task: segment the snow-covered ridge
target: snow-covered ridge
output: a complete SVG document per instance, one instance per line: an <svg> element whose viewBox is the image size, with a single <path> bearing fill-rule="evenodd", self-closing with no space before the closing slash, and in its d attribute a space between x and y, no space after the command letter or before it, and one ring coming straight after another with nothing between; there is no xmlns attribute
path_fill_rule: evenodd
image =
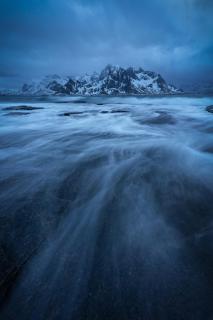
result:
<svg viewBox="0 0 213 320"><path fill-rule="evenodd" d="M171 94L180 93L181 91L171 85L168 85L161 75L151 71L145 71L141 68L138 69L130 67L126 69L118 66L107 65L100 73L94 73L91 75L87 75L79 77L71 77L63 78L57 75L47 76L40 81L34 82L30 84L24 84L19 94L24 95L129 95L152 94Z"/></svg>

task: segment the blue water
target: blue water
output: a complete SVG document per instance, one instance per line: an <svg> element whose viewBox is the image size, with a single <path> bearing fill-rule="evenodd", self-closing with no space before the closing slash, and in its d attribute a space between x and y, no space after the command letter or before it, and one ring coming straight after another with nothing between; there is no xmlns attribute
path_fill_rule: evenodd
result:
<svg viewBox="0 0 213 320"><path fill-rule="evenodd" d="M0 318L14 320L59 320L159 320L183 320L213 320L213 114L205 110L206 106L213 104L213 98L209 97L87 97L22 98L13 97L0 99L0 297L1 301ZM43 108L34 110L5 110L5 108L23 105Z"/></svg>

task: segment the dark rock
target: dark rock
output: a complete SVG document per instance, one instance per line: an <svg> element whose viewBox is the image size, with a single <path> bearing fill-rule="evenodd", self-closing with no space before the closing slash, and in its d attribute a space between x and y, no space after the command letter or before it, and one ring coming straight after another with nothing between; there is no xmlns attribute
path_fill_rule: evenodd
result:
<svg viewBox="0 0 213 320"><path fill-rule="evenodd" d="M68 94L76 94L78 92L78 88L80 83L78 80L69 79L67 83L65 85L65 90L66 90ZM72 101L75 103L76 103L76 101Z"/></svg>
<svg viewBox="0 0 213 320"><path fill-rule="evenodd" d="M104 114L108 113L127 113L130 111L126 110L121 110L117 109L119 110L116 109L115 110L111 110L107 111L109 110L103 110L99 112Z"/></svg>
<svg viewBox="0 0 213 320"><path fill-rule="evenodd" d="M213 146L209 145L210 146L206 146L202 149L200 150L206 153L210 153L213 154Z"/></svg>
<svg viewBox="0 0 213 320"><path fill-rule="evenodd" d="M19 105L21 106L16 106L6 107L2 109L4 110L13 111L18 110L29 111L43 109L42 107L35 107L24 105Z"/></svg>
<svg viewBox="0 0 213 320"><path fill-rule="evenodd" d="M60 116L69 116L82 114L85 112L66 112L64 113L58 115Z"/></svg>
<svg viewBox="0 0 213 320"><path fill-rule="evenodd" d="M47 87L49 89L56 92L63 94L69 94L69 90L68 92L67 88L60 84L56 81L53 81L49 83Z"/></svg>
<svg viewBox="0 0 213 320"><path fill-rule="evenodd" d="M84 104L88 102L84 100L75 100L71 102L73 103L80 104Z"/></svg>
<svg viewBox="0 0 213 320"><path fill-rule="evenodd" d="M111 110L111 113L127 113L130 111L126 110L121 110L117 109L119 110Z"/></svg>
<svg viewBox="0 0 213 320"><path fill-rule="evenodd" d="M213 113L213 105L208 106L206 107L206 111L210 113Z"/></svg>

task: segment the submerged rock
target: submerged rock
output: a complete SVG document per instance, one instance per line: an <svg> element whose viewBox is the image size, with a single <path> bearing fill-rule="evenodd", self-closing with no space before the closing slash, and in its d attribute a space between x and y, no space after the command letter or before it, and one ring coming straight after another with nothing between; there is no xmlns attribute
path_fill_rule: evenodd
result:
<svg viewBox="0 0 213 320"><path fill-rule="evenodd" d="M88 102L84 100L75 100L73 101L72 102L72 103L79 104L84 104Z"/></svg>
<svg viewBox="0 0 213 320"><path fill-rule="evenodd" d="M61 116L68 116L77 115L84 114L84 112L66 112L58 115Z"/></svg>
<svg viewBox="0 0 213 320"><path fill-rule="evenodd" d="M24 105L20 105L18 106L12 106L3 108L3 110L8 110L8 111L12 110L10 111L17 110L31 111L33 110L44 109L41 107L35 107Z"/></svg>
<svg viewBox="0 0 213 320"><path fill-rule="evenodd" d="M119 110L116 109L115 110L111 110L111 113L127 113L130 111L126 110L121 110L117 109Z"/></svg>
<svg viewBox="0 0 213 320"><path fill-rule="evenodd" d="M119 110L116 109L112 110L103 110L99 112L104 114L107 113L127 113L130 111L126 110L121 110L117 109Z"/></svg>
<svg viewBox="0 0 213 320"><path fill-rule="evenodd" d="M206 111L210 113L213 113L213 105L208 106L206 107Z"/></svg>

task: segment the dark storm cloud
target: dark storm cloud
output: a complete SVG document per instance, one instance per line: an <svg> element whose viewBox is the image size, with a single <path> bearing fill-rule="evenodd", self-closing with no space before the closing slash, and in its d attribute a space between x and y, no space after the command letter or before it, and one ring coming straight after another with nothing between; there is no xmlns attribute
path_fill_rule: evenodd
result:
<svg viewBox="0 0 213 320"><path fill-rule="evenodd" d="M213 24L211 19L213 6L212 1L204 0L137 0L133 1L127 0L59 0L1 0L0 5L0 85L6 83L5 78L9 79L9 75L17 75L10 78L13 85L18 81L50 73L71 74L77 74L101 69L107 63L117 64L125 66L133 65L155 70L162 73L169 81L180 82L188 81L192 79L205 77L210 78L212 69L212 44L211 35Z"/></svg>

